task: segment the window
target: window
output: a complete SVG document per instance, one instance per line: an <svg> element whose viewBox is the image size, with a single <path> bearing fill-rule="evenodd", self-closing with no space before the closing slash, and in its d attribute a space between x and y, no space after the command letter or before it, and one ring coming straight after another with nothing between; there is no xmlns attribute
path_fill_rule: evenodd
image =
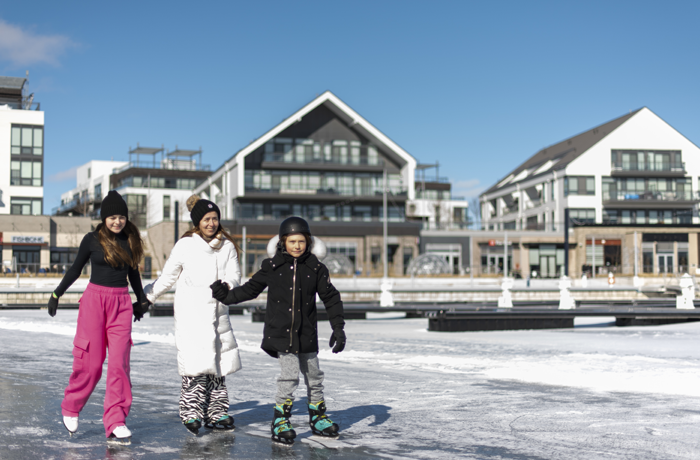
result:
<svg viewBox="0 0 700 460"><path fill-rule="evenodd" d="M508 221L510 222L505 222L503 225L503 229L506 230L515 230L516 228L516 222L514 221Z"/></svg>
<svg viewBox="0 0 700 460"><path fill-rule="evenodd" d="M165 220L169 220L170 218L171 198L169 195L164 195L163 198L163 219Z"/></svg>
<svg viewBox="0 0 700 460"><path fill-rule="evenodd" d="M19 125L12 125L11 132L11 153L14 155L24 154L37 155L43 155L43 126Z"/></svg>
<svg viewBox="0 0 700 460"><path fill-rule="evenodd" d="M42 161L24 161L12 160L10 169L11 171L11 176L10 185L38 186L42 186Z"/></svg>
<svg viewBox="0 0 700 460"><path fill-rule="evenodd" d="M16 198L12 197L10 205L10 213L14 215L41 215L43 211L42 210L42 198Z"/></svg>
<svg viewBox="0 0 700 460"><path fill-rule="evenodd" d="M101 200L102 196L102 183L95 185L94 190L94 200L99 201Z"/></svg>
<svg viewBox="0 0 700 460"><path fill-rule="evenodd" d="M138 227L146 227L147 223L146 217L147 199L146 195L126 194L123 197L127 204L129 212L128 219Z"/></svg>
<svg viewBox="0 0 700 460"><path fill-rule="evenodd" d="M569 215L570 219L575 223L582 224L591 224L595 223L595 209L569 209Z"/></svg>
<svg viewBox="0 0 700 460"><path fill-rule="evenodd" d="M595 180L594 176L569 176L564 178L564 196L573 195L595 195Z"/></svg>
<svg viewBox="0 0 700 460"><path fill-rule="evenodd" d="M648 151L626 150L611 150L611 164L613 170L632 171L684 171L684 166L681 155L681 151Z"/></svg>

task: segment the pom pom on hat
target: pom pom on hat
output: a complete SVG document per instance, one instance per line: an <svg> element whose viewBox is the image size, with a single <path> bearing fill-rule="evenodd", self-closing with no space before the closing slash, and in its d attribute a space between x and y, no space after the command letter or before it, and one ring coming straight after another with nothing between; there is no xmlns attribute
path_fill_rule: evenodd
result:
<svg viewBox="0 0 700 460"><path fill-rule="evenodd" d="M186 203L189 211L191 219L195 227L197 227L204 216L208 213L213 211L217 213L219 220L221 219L220 210L216 204L206 199L202 199L197 195L193 195L188 198Z"/></svg>

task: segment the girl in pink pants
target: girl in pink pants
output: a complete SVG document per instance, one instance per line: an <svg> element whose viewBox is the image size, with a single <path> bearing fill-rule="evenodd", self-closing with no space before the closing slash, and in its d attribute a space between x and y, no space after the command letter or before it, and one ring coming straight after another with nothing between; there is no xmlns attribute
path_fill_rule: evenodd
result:
<svg viewBox="0 0 700 460"><path fill-rule="evenodd" d="M103 421L108 441L121 444L130 444L131 432L124 424L132 402L130 375L131 319L132 314L139 321L150 305L143 291L138 266L143 254L143 245L137 227L127 219L128 211L126 203L116 191L110 191L101 206L102 223L95 230L84 237L75 261L56 290L52 294L48 306L49 314L55 317L59 299L71 284L76 281L89 260L92 268L90 282L81 299L73 351L74 362L72 371L62 404L63 422L71 436L77 431L79 415L100 379L107 349L109 353ZM138 299L132 306L127 284L130 283Z"/></svg>

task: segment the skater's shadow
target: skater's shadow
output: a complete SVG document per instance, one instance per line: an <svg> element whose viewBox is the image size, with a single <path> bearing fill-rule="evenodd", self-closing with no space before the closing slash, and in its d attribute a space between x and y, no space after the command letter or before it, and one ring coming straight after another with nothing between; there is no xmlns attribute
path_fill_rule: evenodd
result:
<svg viewBox="0 0 700 460"><path fill-rule="evenodd" d="M356 423L369 417L373 417L373 421L368 425L372 427L381 425L390 418L389 410L392 409L388 406L382 405L363 405L351 407L343 410L328 410L329 417L341 425L342 429L348 428ZM230 412L235 414L236 419L240 418L245 424L260 423L269 423L273 414L273 404L263 404L257 401L242 401L238 403L230 405ZM299 398L295 403L292 412L292 416L300 417L308 417L307 402L306 398Z"/></svg>
<svg viewBox="0 0 700 460"><path fill-rule="evenodd" d="M343 429L347 429L356 423L367 418L372 418L374 419L368 426L372 427L382 425L391 417L389 413L390 406L380 405L368 405L356 406L341 410L329 411L329 415L333 421L337 422Z"/></svg>

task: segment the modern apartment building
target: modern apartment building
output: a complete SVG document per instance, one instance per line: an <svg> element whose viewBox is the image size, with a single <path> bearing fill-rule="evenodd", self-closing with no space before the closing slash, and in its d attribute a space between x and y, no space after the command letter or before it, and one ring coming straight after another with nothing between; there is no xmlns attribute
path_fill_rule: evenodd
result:
<svg viewBox="0 0 700 460"><path fill-rule="evenodd" d="M415 188L415 199L407 201L406 210L406 220L422 223L423 230L449 230L466 229L469 225L468 202L462 197L456 197L452 195L451 184L448 178L439 176L439 162L434 164L420 164L416 165ZM426 174L426 172L434 170L434 174Z"/></svg>
<svg viewBox="0 0 700 460"><path fill-rule="evenodd" d="M203 165L201 161L202 150L185 150L177 148L167 153L164 148L137 147L129 150L129 162L103 161L91 161L77 168L77 187L61 195L61 206L54 210L53 214L98 217L102 198L110 190L116 189L125 199L129 208L130 218L139 228L144 229L174 218L175 204L179 203L178 209L181 220L187 220L189 215L185 203L193 188L202 183L211 173L208 165Z"/></svg>
<svg viewBox="0 0 700 460"><path fill-rule="evenodd" d="M689 226L700 223L698 216L700 165L700 149L649 109L644 107L539 151L480 196L482 221L485 231L540 231L544 234L561 233L562 240L523 243L527 255L522 264L529 267L524 273L536 272L548 276L559 276L563 271L563 225L565 212L568 207L572 223L578 225L597 224L606 227L616 227L645 228L644 248L664 251L673 246L674 253L660 262L653 251L652 263L641 264L651 273L675 273L688 266L687 241L673 240L669 246L665 229L654 233L653 228ZM585 261L580 258L570 273L585 271L584 267L597 266L598 270L617 271L623 274L633 274L632 264L624 262L628 256L625 251L633 250L613 231L597 234L592 230L588 241L580 244L593 246Z"/></svg>
<svg viewBox="0 0 700 460"><path fill-rule="evenodd" d="M26 95L27 78L22 78L0 76L0 164L4 166L0 167L0 215L43 215L44 151L44 112L39 110L40 106L35 102L33 94Z"/></svg>
<svg viewBox="0 0 700 460"><path fill-rule="evenodd" d="M556 229L564 221L564 209L569 208L571 218L580 223L623 224L683 224L698 223L698 179L700 175L700 149L650 110L645 107L608 122L583 133L541 150L512 171L503 179L481 195L482 221L485 228L497 230Z"/></svg>
<svg viewBox="0 0 700 460"><path fill-rule="evenodd" d="M311 222L312 228L323 231L330 253L349 258L356 270L366 274L380 271L384 180L388 190L389 258L393 274L403 274L403 262L418 254L417 238L420 224L406 222L406 204L415 198L415 159L331 92L326 91L231 157L204 182L195 188L196 192L216 202L222 210L223 218L234 232L244 226L256 232L248 232L249 270L255 268L257 258L263 256L267 239L276 233L280 221L290 215L302 216Z"/></svg>

